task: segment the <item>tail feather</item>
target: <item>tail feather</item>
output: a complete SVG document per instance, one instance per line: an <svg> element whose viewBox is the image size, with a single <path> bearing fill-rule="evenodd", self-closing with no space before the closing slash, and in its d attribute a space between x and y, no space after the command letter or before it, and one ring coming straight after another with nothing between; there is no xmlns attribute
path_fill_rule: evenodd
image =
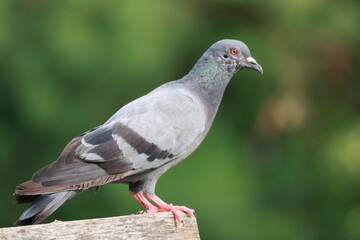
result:
<svg viewBox="0 0 360 240"><path fill-rule="evenodd" d="M72 198L80 192L77 191L64 191L66 192L61 192L45 194L37 196L34 201L29 208L25 210L19 218L19 220L14 224L19 225L25 225L36 224L42 221L50 215L55 211L68 200Z"/></svg>
<svg viewBox="0 0 360 240"><path fill-rule="evenodd" d="M40 195L41 197L40 193L39 195L19 195L15 193L14 196L15 194L16 202L17 204L30 203L34 202Z"/></svg>

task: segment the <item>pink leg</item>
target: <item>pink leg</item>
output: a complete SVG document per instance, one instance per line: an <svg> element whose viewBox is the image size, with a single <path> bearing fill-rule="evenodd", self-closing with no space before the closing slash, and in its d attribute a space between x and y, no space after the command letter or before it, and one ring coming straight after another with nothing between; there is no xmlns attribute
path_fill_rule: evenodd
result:
<svg viewBox="0 0 360 240"><path fill-rule="evenodd" d="M157 205L158 208L157 209L158 212L164 212L162 211L168 212L172 212L174 216L179 222L183 222L183 221L179 213L180 211L185 213L190 216L194 216L194 210L186 207L184 206L175 206L171 204L168 204L163 201L158 197L156 195L152 195L145 193L144 196L145 197L152 201L153 203Z"/></svg>
<svg viewBox="0 0 360 240"><path fill-rule="evenodd" d="M144 196L142 192L130 192L130 193L133 197L136 200L143 205L146 209L146 211L151 212L156 212L157 208L150 203Z"/></svg>
<svg viewBox="0 0 360 240"><path fill-rule="evenodd" d="M194 210L186 207L184 206L175 206L171 204L168 204L163 201L158 197L155 195L151 195L146 193L144 194L141 192L130 192L134 199L141 203L145 208L146 208L146 213L163 212L172 212L177 221L182 222L183 222L179 212L183 212L190 216L194 216ZM149 203L148 199L153 202L156 206L154 206L150 201Z"/></svg>

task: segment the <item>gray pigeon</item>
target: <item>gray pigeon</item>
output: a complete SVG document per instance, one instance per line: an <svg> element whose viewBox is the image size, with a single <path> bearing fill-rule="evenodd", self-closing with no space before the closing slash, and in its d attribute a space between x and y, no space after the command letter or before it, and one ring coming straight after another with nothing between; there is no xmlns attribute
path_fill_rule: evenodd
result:
<svg viewBox="0 0 360 240"><path fill-rule="evenodd" d="M17 222L18 225L36 224L42 221L68 200L85 190L109 183L121 183L128 184L131 195L144 206L147 212L157 212L170 211L178 221L182 221L179 212L185 212L188 216L193 216L194 211L186 207L167 204L155 195L155 186L160 176L192 153L199 145L209 131L221 101L225 89L233 75L239 70L245 68L250 68L262 73L262 68L250 55L248 47L242 42L235 40L221 40L212 45L202 56L188 74L179 80L167 83L155 89L149 93L131 102L120 109L105 123L73 139L65 148L57 160L34 174L31 180L17 186L15 192L17 203L31 203L30 207L24 211Z"/></svg>

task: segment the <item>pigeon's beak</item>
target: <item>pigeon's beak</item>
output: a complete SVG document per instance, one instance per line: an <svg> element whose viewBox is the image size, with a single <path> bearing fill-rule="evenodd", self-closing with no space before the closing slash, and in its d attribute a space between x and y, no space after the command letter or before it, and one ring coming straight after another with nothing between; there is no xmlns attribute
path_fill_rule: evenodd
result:
<svg viewBox="0 0 360 240"><path fill-rule="evenodd" d="M243 67L248 68L249 68L257 71L262 74L263 74L263 70L261 66L257 63L255 59L251 57L247 57L249 58L246 58L245 62L245 66Z"/></svg>

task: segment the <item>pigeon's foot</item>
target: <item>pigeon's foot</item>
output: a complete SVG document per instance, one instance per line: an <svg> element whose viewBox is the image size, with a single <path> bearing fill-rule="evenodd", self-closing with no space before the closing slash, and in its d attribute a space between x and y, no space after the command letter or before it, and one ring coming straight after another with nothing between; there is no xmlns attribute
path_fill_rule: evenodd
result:
<svg viewBox="0 0 360 240"><path fill-rule="evenodd" d="M137 213L142 214L148 212L157 212L157 207L156 207L149 202L144 196L141 192L130 192L134 199L141 203L146 209L146 211L140 211Z"/></svg>
<svg viewBox="0 0 360 240"><path fill-rule="evenodd" d="M175 206L171 204L166 203L163 201L158 197L156 195L144 194L141 192L137 192L135 193L131 192L131 195L138 201L146 208L146 211L139 213L145 213L166 212L172 212L176 220L180 222L184 222L183 221L180 215L180 211L185 213L189 216L194 216L194 210L186 207L184 206ZM154 203L156 206L153 205L150 201Z"/></svg>
<svg viewBox="0 0 360 240"><path fill-rule="evenodd" d="M174 216L179 222L183 222L183 221L179 213L180 211L185 213L189 216L194 216L194 210L186 207L184 206L175 206L171 204L168 204L163 201L158 197L155 195L144 194L144 196L157 205L157 207L156 211L159 212L172 212Z"/></svg>

